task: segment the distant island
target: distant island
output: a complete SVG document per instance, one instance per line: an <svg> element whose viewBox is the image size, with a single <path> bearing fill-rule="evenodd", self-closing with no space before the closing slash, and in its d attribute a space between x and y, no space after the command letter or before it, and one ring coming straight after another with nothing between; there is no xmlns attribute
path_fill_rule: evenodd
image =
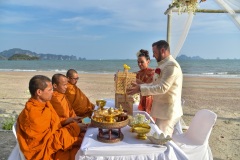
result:
<svg viewBox="0 0 240 160"><path fill-rule="evenodd" d="M39 57L35 56L33 56L22 54L14 54L14 55L8 58L8 60L39 60Z"/></svg>
<svg viewBox="0 0 240 160"><path fill-rule="evenodd" d="M28 50L24 50L19 48L14 48L12 49L11 49L0 52L0 60L86 60L86 58L80 58L82 57L77 58L76 56L70 55L62 55L50 54L36 53ZM198 56L192 56L192 57L184 55L181 55L176 58L178 60L201 60L205 59Z"/></svg>
<svg viewBox="0 0 240 160"><path fill-rule="evenodd" d="M0 60L86 60L86 58L80 58L82 57L77 58L76 56L70 55L63 55L49 54L37 53L27 50L25 50L17 48L12 48L14 49L11 49L0 52Z"/></svg>
<svg viewBox="0 0 240 160"><path fill-rule="evenodd" d="M190 57L185 55L181 55L177 57L176 60L202 60L205 59L198 56L196 56Z"/></svg>

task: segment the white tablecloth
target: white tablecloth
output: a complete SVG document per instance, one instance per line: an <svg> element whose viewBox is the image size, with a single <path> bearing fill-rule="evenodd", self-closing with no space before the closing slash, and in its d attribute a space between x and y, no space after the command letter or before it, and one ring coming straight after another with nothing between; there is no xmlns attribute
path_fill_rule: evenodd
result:
<svg viewBox="0 0 240 160"><path fill-rule="evenodd" d="M149 118L153 124L154 123L155 123L153 119L148 113L144 111L139 111L138 109L138 105L140 104L136 103L134 104L133 105L133 115L136 115L138 113L144 114L146 117L150 117ZM109 107L115 108L115 100L113 99L103 99L107 101L106 102L105 108L111 108ZM181 134L182 132L182 127L180 121L175 125L174 130L174 134ZM96 109L98 108L96 105Z"/></svg>
<svg viewBox="0 0 240 160"><path fill-rule="evenodd" d="M153 159L160 160L183 160L187 159L185 154L176 146L174 142L171 141L166 144L168 145L162 146L153 144L148 140L140 140L136 138L136 133L129 132L131 127L127 126L121 129L121 130L125 138L121 141L116 143L105 143L97 141L98 128L89 127L87 130L80 149L77 153L75 157L76 160L133 160L155 160ZM149 134L153 134L155 132L161 133L160 129L153 123L151 123L151 130ZM140 113L141 114L145 114L147 118L152 118L145 112L139 111L135 111L134 114Z"/></svg>

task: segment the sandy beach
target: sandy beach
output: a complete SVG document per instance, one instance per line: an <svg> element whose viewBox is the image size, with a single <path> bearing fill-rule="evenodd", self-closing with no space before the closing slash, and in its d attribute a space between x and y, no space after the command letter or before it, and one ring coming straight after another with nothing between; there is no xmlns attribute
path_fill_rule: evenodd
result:
<svg viewBox="0 0 240 160"><path fill-rule="evenodd" d="M191 77L184 77L182 97L185 101L184 108L184 114L183 118L187 125L188 125L196 112L201 109L208 109L214 111L218 116L217 121L212 131L209 142L213 155L215 160L236 160L240 159L240 84L240 79L234 78ZM51 78L54 72L0 72L0 120L2 121L4 116L11 114L14 110L19 114L24 107L25 103L30 96L28 90L28 83L31 77L37 74L47 75ZM97 99L106 98L114 98L114 83L112 74L80 74L79 77L78 85L81 89L89 98L94 103ZM0 131L0 160L7 159L16 143L13 135L11 131Z"/></svg>

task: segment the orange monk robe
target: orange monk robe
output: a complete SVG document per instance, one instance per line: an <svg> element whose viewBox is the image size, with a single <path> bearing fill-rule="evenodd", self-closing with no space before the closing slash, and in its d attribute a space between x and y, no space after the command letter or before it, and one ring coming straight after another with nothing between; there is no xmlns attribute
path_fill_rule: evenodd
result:
<svg viewBox="0 0 240 160"><path fill-rule="evenodd" d="M59 116L62 123L66 120L71 117L76 117L76 115L70 103L66 97L65 94L60 93L56 91L54 91L52 97L50 101L53 107Z"/></svg>
<svg viewBox="0 0 240 160"><path fill-rule="evenodd" d="M58 116L52 106L49 102L45 103L37 101L36 99L30 98L26 104L24 109L20 114L17 121L17 136L20 148L24 155L27 160L39 159L46 160L53 160L57 159L62 160L71 160L75 158L75 154L79 149L81 143L81 139L82 138L78 137L80 133L80 129L77 123L72 123L63 127L62 127Z"/></svg>
<svg viewBox="0 0 240 160"><path fill-rule="evenodd" d="M88 116L89 117L90 117L95 106L95 105L91 103L84 93L75 85L68 83L67 88L67 90L65 94L72 106L77 116L84 117Z"/></svg>

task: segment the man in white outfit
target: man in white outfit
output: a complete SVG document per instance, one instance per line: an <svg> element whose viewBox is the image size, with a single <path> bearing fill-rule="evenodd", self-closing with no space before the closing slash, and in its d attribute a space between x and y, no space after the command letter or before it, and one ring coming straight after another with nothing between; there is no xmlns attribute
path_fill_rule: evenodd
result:
<svg viewBox="0 0 240 160"><path fill-rule="evenodd" d="M141 84L133 83L131 88L127 89L127 94L131 95L137 93L141 93L142 96L153 95L153 102L151 111L150 115L156 118L156 125L162 130L164 134L172 136L175 124L177 123L183 114L181 103L182 83L183 77L181 68L177 61L170 55L170 48L168 43L164 40L160 40L152 44L153 56L157 60L158 66L155 70L155 73L153 78L153 82L150 84Z"/></svg>

